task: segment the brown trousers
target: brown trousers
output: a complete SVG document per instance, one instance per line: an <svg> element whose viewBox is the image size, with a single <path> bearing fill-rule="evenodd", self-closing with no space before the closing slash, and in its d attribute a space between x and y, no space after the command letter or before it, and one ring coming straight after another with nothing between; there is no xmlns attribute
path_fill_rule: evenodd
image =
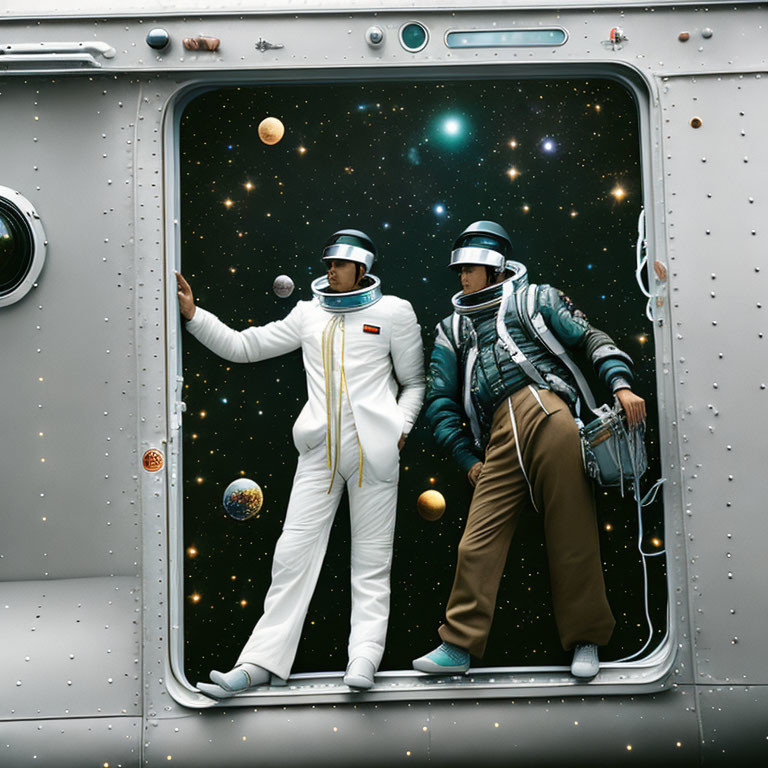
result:
<svg viewBox="0 0 768 768"><path fill-rule="evenodd" d="M615 623L605 594L593 492L583 468L578 430L568 407L555 393L526 386L501 403L494 415L483 467L473 495L466 525L459 547L456 575L446 611L446 620L439 630L439 636L481 658L484 653L496 603L496 597L509 546L521 513L532 504L543 515L555 619L563 648L568 650L578 642L608 643Z"/></svg>

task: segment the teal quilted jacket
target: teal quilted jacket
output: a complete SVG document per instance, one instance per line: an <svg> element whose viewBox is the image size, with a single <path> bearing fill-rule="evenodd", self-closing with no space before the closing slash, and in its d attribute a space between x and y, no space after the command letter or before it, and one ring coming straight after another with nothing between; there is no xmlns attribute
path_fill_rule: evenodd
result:
<svg viewBox="0 0 768 768"><path fill-rule="evenodd" d="M532 379L512 359L506 347L499 339L497 326L501 283L474 294L454 296L454 304L459 311L438 323L427 377L426 416L438 445L453 457L463 470L468 471L482 456L488 441L492 417L498 405L514 392L532 383ZM628 355L617 348L608 335L592 327L584 316L563 293L548 285L524 286L520 290L536 291L531 304L566 350L582 351L593 364L600 380L612 391L632 386L633 378L632 362ZM556 355L552 354L530 330L530 324L523 321L518 303L509 301L504 316L504 324L513 341L546 381L546 386L562 397L575 413L578 408L578 393L572 374Z"/></svg>

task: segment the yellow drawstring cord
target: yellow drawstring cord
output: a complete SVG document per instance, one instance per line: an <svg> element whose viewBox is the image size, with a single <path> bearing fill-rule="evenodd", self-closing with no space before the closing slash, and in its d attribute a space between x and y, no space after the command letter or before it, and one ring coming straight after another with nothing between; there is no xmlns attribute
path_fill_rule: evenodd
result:
<svg viewBox="0 0 768 768"><path fill-rule="evenodd" d="M345 391L351 406L344 365L345 359L345 328L344 315L339 315L331 318L324 329L322 336L322 351L326 398L327 424L327 467L332 470L331 482L327 493L330 494L333 487L340 452L342 409L342 398ZM333 346L335 333L340 324L341 328L341 357L339 391L339 396L335 415L336 429L336 439L333 451L331 443L332 407L332 366ZM363 463L363 452L359 437L356 429L356 435L359 451L359 470L358 487L362 487Z"/></svg>

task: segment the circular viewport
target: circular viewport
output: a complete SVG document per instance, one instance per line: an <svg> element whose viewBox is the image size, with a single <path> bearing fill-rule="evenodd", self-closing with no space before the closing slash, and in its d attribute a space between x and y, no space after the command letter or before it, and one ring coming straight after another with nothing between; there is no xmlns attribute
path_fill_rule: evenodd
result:
<svg viewBox="0 0 768 768"><path fill-rule="evenodd" d="M402 27L399 34L401 45L410 52L417 52L423 49L427 44L429 35L425 26L417 22L409 22Z"/></svg>
<svg viewBox="0 0 768 768"><path fill-rule="evenodd" d="M28 274L33 262L32 234L21 213L8 201L0 198L0 296L5 296L18 288Z"/></svg>
<svg viewBox="0 0 768 768"><path fill-rule="evenodd" d="M0 187L0 307L15 303L27 293L40 273L45 256L45 239L42 227L37 219L31 204L15 191L4 187Z"/></svg>

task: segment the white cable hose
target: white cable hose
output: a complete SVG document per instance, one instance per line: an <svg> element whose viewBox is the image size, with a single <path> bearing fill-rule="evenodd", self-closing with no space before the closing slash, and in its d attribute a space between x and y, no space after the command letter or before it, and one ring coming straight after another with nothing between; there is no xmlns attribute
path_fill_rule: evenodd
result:
<svg viewBox="0 0 768 768"><path fill-rule="evenodd" d="M666 548L658 552L648 553L643 550L643 540L644 530L642 516L642 509L654 501L665 479L660 477L641 499L639 492L639 469L636 451L632 447L630 450L635 478L634 491L638 517L638 536L637 541L638 551L640 555L643 572L644 611L649 632L648 637L643 645L637 652L617 660L612 663L621 663L630 661L641 655L650 644L653 638L654 630L653 623L650 615L648 581L647 558L666 554ZM662 643L666 641L669 631L668 626ZM632 446L632 442L627 438L627 445Z"/></svg>
<svg viewBox="0 0 768 768"><path fill-rule="evenodd" d="M645 235L645 212L643 207L640 213L638 219L636 247L636 268L635 273L636 281L643 295L647 298L646 309L646 316L650 322L654 322L652 307L653 301L653 296L650 291L645 288L642 278L642 272L646 268L648 259L647 248L647 243Z"/></svg>

